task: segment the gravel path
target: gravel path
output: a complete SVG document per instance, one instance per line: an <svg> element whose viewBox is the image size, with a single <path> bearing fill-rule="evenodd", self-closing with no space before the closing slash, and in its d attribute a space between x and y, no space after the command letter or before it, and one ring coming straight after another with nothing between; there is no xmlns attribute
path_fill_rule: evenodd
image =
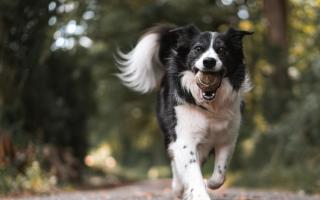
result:
<svg viewBox="0 0 320 200"><path fill-rule="evenodd" d="M69 192L54 194L47 196L32 197L16 198L2 198L2 200L173 200L171 193L169 180L161 180L159 181L145 181L138 183L130 185L117 188L102 190L85 191ZM217 200L320 200L320 196L309 196L302 194L289 193L285 192L264 191L237 189L228 188L228 189L223 188L216 191L211 191L211 195L212 199Z"/></svg>

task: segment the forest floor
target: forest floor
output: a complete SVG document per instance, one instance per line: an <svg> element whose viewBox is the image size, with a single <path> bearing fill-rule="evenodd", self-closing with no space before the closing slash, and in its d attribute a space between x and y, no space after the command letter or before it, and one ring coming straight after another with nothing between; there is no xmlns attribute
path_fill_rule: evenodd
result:
<svg viewBox="0 0 320 200"><path fill-rule="evenodd" d="M174 199L171 193L170 186L170 180L158 180L156 181L145 181L129 185L102 190L77 191L71 192L64 192L55 194L51 194L47 196L34 196L15 198L2 198L2 200L170 200ZM211 198L215 200L320 200L320 196L309 196L302 193L279 192L275 191L250 190L237 188L222 188L215 191L210 191Z"/></svg>

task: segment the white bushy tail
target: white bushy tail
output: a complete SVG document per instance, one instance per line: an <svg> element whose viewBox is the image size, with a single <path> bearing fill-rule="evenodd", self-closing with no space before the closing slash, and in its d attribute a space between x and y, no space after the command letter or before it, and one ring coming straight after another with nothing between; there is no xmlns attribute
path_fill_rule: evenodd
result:
<svg viewBox="0 0 320 200"><path fill-rule="evenodd" d="M146 93L156 88L162 77L164 73L163 67L160 61L159 56L160 43L159 42L160 33L154 32L149 32L142 37L137 44L133 50L126 54L118 50L118 59L115 60L119 64L119 68L121 72L116 75L122 80L123 84L132 89L138 92Z"/></svg>
<svg viewBox="0 0 320 200"><path fill-rule="evenodd" d="M241 89L241 91L243 94L248 92L252 90L253 86L250 79L250 75L247 73L246 73L244 82L243 83Z"/></svg>

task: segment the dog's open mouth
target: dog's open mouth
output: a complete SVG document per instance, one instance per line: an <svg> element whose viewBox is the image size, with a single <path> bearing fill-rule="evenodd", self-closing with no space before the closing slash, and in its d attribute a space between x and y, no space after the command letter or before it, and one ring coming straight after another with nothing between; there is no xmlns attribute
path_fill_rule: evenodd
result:
<svg viewBox="0 0 320 200"><path fill-rule="evenodd" d="M202 98L208 101L210 101L214 99L215 97L216 91L202 91Z"/></svg>
<svg viewBox="0 0 320 200"><path fill-rule="evenodd" d="M223 76L223 72L207 72L197 71L196 74L196 82L201 91L201 95L203 99L207 101L211 101L215 99L216 95L216 93L221 84Z"/></svg>

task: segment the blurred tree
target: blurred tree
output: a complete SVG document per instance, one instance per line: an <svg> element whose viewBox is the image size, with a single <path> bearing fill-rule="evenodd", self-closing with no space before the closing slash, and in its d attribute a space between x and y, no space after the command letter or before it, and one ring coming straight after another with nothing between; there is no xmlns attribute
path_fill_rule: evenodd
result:
<svg viewBox="0 0 320 200"><path fill-rule="evenodd" d="M37 0L33 1L2 1L0 16L1 31L0 50L1 67L0 78L0 87L1 111L0 116L1 128L8 130L14 139L15 143L25 146L31 141L37 145L52 144L58 148L69 149L81 163L87 151L88 144L87 139L87 120L90 114L94 112L95 107L93 98L94 86L88 64L79 58L86 54L84 47L72 52L61 50L52 51L52 35L55 27L48 26L53 20L57 20L58 15L65 12L75 6L69 2L62 3L54 0ZM64 151L59 151L63 160Z"/></svg>
<svg viewBox="0 0 320 200"><path fill-rule="evenodd" d="M292 88L291 81L288 74L288 26L287 17L289 12L286 0L263 0L263 11L267 21L267 37L269 42L267 44L269 51L267 55L268 60L273 66L270 78L271 78L269 85L271 89L266 91L265 104L269 106L265 113L269 121L277 121L281 116L287 109L287 104L288 100L292 97ZM274 99L275 94L278 98Z"/></svg>

